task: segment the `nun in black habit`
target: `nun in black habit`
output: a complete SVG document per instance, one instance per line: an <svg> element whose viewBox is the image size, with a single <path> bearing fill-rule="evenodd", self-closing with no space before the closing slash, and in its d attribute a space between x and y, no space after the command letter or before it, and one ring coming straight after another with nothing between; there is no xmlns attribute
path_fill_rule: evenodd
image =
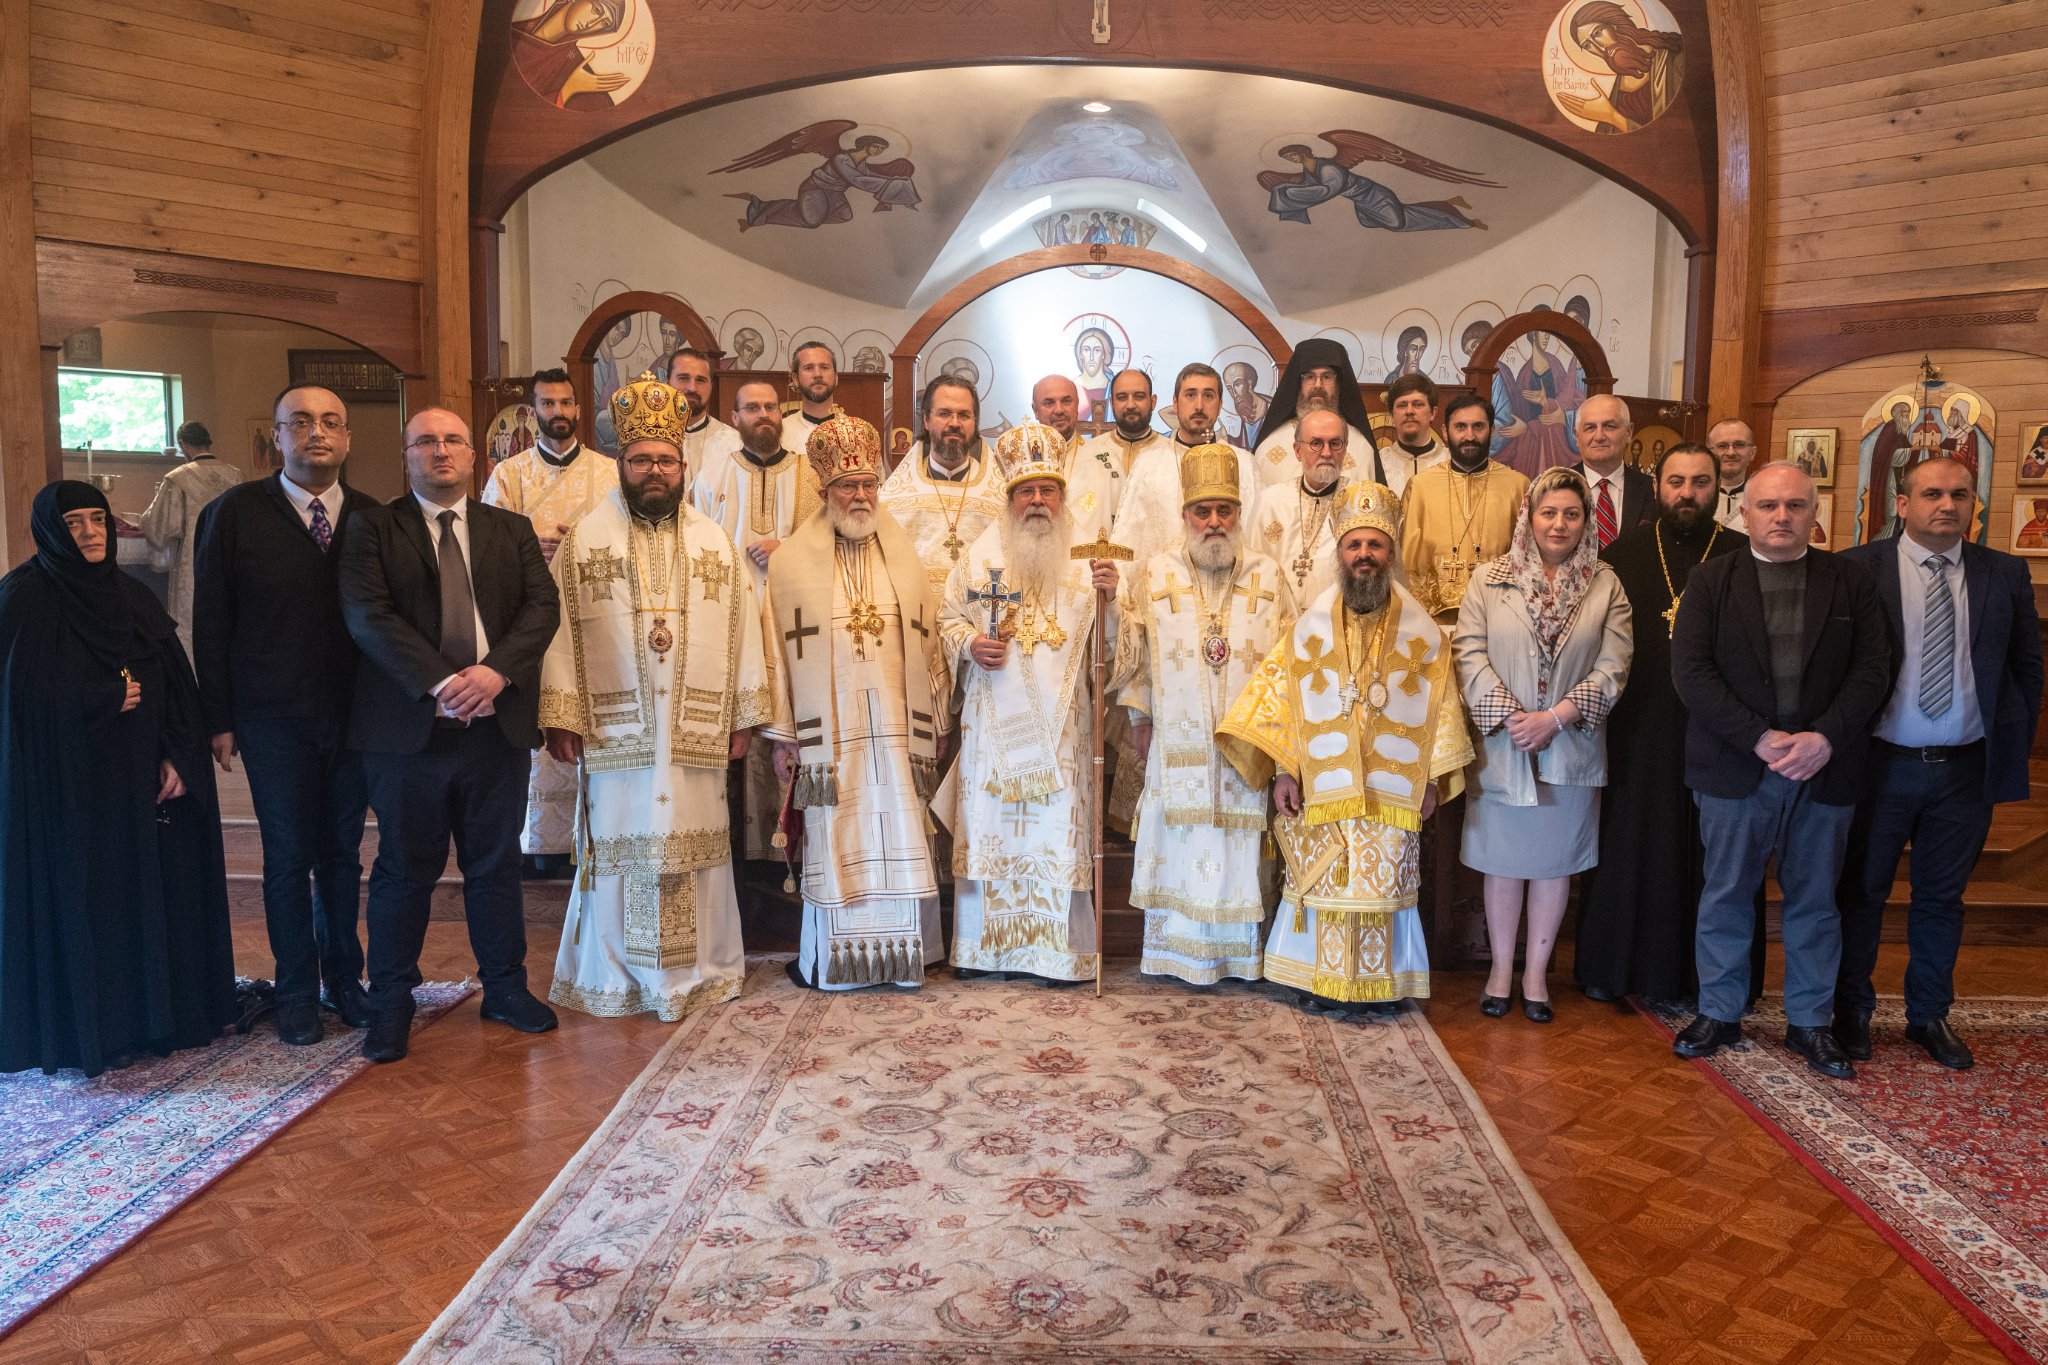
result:
<svg viewBox="0 0 2048 1365"><path fill-rule="evenodd" d="M235 1015L235 989L219 816L194 677L170 617L146 587L117 569L108 500L91 484L62 480L41 490L32 506L33 557L0 580L0 1072L78 1068L90 1077L141 1057L209 1043Z"/></svg>

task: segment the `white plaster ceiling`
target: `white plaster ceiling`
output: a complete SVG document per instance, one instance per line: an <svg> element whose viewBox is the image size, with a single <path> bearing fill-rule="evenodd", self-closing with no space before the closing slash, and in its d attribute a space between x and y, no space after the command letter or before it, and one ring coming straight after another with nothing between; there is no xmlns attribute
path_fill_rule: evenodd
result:
<svg viewBox="0 0 2048 1365"><path fill-rule="evenodd" d="M628 194L696 237L810 285L891 308L921 307L976 270L1040 244L1028 220L983 246L982 235L1034 200L1051 199L1047 211L1108 209L1175 219L1205 243L1201 252L1170 230L1156 231L1151 248L1190 259L1280 312L1302 316L1429 278L1518 235L1557 230L1555 219L1601 180L1592 170L1508 132L1464 117L1298 81L1235 74L1129 68L973 67L862 78L744 99L665 122L592 153L587 164ZM1401 232L1361 226L1350 202L1338 198L1309 207L1307 223L1281 220L1271 210L1260 172L1299 173L1277 149L1298 142L1324 157L1336 150L1319 135L1332 129L1358 133L1378 155L1355 168L1409 204L1461 198L1465 215L1487 226ZM804 227L768 221L740 231L745 195L792 200L832 145L850 149L868 135L888 141L866 164L909 162L916 200L878 212L876 194L856 188L845 195L851 219ZM803 148L779 159L754 154L808 128ZM801 219L805 212L792 204L777 216ZM1107 113L1086 112L1089 101L1110 105Z"/></svg>

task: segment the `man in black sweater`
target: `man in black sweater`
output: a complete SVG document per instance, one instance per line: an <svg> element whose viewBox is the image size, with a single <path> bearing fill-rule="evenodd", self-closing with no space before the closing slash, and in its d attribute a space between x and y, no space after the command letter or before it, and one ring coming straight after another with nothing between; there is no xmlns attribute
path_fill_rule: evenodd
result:
<svg viewBox="0 0 2048 1365"><path fill-rule="evenodd" d="M203 706L216 761L228 772L238 752L245 762L262 841L264 905L275 970L279 1036L286 1044L314 1044L324 1036L318 1008L323 1001L352 1029L369 1022L361 977L365 960L357 929L361 869L358 855L368 799L360 759L344 743L358 654L342 620L337 578L341 547L355 515L377 504L339 481L349 450L348 416L341 399L324 388L288 389L275 403L275 437L284 458L283 472L235 487L210 504L199 518L195 556L194 643Z"/></svg>

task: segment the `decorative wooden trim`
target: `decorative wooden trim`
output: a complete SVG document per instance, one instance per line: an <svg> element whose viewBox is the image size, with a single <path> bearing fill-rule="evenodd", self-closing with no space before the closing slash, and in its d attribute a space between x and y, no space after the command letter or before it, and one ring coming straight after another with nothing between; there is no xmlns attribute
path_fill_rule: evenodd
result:
<svg viewBox="0 0 2048 1365"><path fill-rule="evenodd" d="M420 340L421 287L413 283L44 239L36 241L33 280L40 286L39 340L45 346L60 346L73 332L111 320L156 312L218 312L269 318L323 330L380 356L409 377L422 374L423 356Z"/></svg>
<svg viewBox="0 0 2048 1365"><path fill-rule="evenodd" d="M437 0L427 8L428 24L421 158L421 345L426 362L423 386L431 403L461 413L473 408L475 371L471 343L471 266L469 256L471 137L478 43L485 7L484 0Z"/></svg>
<svg viewBox="0 0 2048 1365"><path fill-rule="evenodd" d="M1982 348L2048 357L2048 290L2036 289L1812 309L1774 311L1763 315L1755 400L1774 401L1802 381L1843 364L1870 357L1939 347L1947 349Z"/></svg>
<svg viewBox="0 0 2048 1365"><path fill-rule="evenodd" d="M597 347L611 328L624 318L638 313L653 312L673 324L684 341L709 356L715 372L721 354L714 331L692 307L671 295L649 291L626 291L604 300L593 309L575 333L563 361L579 399L579 437L586 444L595 444L596 397L594 393L594 365Z"/></svg>
<svg viewBox="0 0 2048 1365"><path fill-rule="evenodd" d="M929 307L892 349L891 429L907 427L916 432L914 380L917 356L940 328L968 304L1001 285L1032 274L1079 265L1107 265L1136 269L1177 281L1209 298L1251 332L1279 370L1286 366L1293 350L1274 324L1246 296L1215 275L1180 258L1143 248L1078 244L1033 249L990 266L960 282Z"/></svg>
<svg viewBox="0 0 2048 1365"><path fill-rule="evenodd" d="M1689 346L1689 371L1703 360L1706 368L1705 400L1715 418L1745 414L1755 399L1766 224L1758 193L1767 155L1765 83L1761 52L1761 19L1757 0L1706 0L1706 12L1714 55L1712 70L1719 131L1718 163L1719 187L1714 257L1711 262L1712 330L1707 354L1700 358ZM1686 397L1697 402L1701 395L1689 387Z"/></svg>
<svg viewBox="0 0 2048 1365"><path fill-rule="evenodd" d="M54 367L38 345L38 294L33 209L33 168L30 99L30 0L0 0L0 504L4 504L7 564L19 563L33 551L29 531L31 503L36 491L63 471L58 443L47 439L46 428L55 421Z"/></svg>
<svg viewBox="0 0 2048 1365"><path fill-rule="evenodd" d="M1473 355L1465 370L1465 384L1475 393L1489 396L1500 359L1512 343L1533 332L1548 332L1566 342L1578 360L1585 378L1588 395L1613 393L1615 378L1603 348L1588 330L1568 315L1551 309L1513 315L1494 327Z"/></svg>

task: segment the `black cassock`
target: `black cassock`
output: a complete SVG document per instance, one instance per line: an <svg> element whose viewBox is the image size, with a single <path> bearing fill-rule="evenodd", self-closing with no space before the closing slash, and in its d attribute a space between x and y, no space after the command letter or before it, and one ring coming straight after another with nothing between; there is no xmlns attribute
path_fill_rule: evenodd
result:
<svg viewBox="0 0 2048 1365"><path fill-rule="evenodd" d="M207 1044L235 1017L235 990L218 807L193 673L169 617L147 588L115 567L111 517L106 560L88 564L62 521L64 511L108 507L99 489L69 480L45 487L33 503L36 555L0 580L0 1072L78 1068L92 1076L133 1056ZM174 764L188 793L159 806L160 762ZM141 704L123 714L124 670L140 685Z"/></svg>
<svg viewBox="0 0 2048 1365"><path fill-rule="evenodd" d="M1697 996L1695 938L1703 859L1697 811L1683 778L1687 712L1672 683L1669 625L1664 616L1674 600L1660 563L1657 533L1660 526L1670 584L1682 593L1688 574L1701 560L1748 549L1748 539L1709 520L1687 536L1676 533L1668 519L1638 527L1617 538L1600 554L1619 579L1633 610L1634 653L1627 685L1607 722L1608 782L1601 800L1600 863L1582 877L1574 972L1578 985L1661 1000L1687 1000ZM1753 982L1761 982L1763 938L1759 932L1753 946Z"/></svg>

